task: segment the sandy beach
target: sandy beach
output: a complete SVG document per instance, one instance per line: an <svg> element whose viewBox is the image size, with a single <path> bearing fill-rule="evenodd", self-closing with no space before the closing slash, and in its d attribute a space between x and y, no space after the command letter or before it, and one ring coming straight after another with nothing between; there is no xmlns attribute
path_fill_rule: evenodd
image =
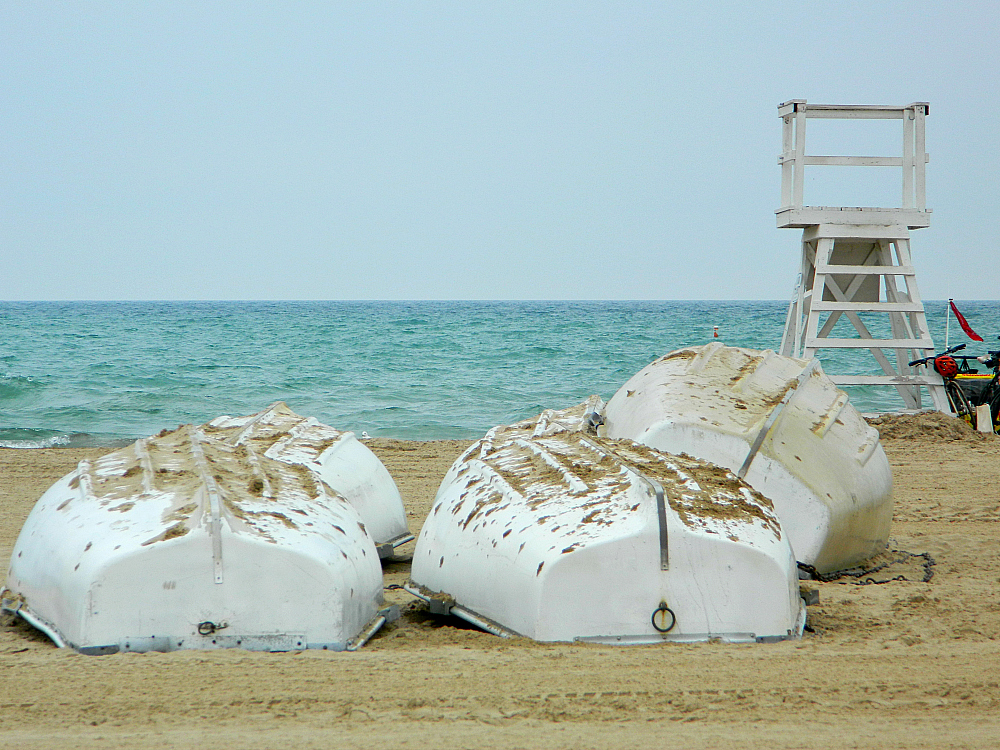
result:
<svg viewBox="0 0 1000 750"><path fill-rule="evenodd" d="M503 640L428 613L403 591L387 591L388 600L403 604L403 616L358 652L253 653L239 650L84 656L56 647L28 626L8 618L0 628L0 738L22 748L82 747L317 748L337 747L562 748L706 747L731 748L996 748L1000 740L1000 438L975 434L946 417L894 418L879 426L894 473L895 513L890 549L933 557L932 580L900 580L860 586L855 579L814 583L820 603L809 607L810 632L800 641L758 645L696 644L622 648ZM42 493L83 458L107 452L95 449L4 450L0 450L0 556L5 566L25 516ZM444 473L467 443L459 441L414 442L379 439L368 442L395 478L406 503L411 531L418 532ZM407 579L412 542L384 567L386 586Z"/></svg>

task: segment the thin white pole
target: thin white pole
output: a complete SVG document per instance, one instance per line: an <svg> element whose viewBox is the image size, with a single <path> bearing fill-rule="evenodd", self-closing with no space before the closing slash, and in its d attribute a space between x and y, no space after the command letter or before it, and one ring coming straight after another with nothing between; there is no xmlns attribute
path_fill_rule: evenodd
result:
<svg viewBox="0 0 1000 750"><path fill-rule="evenodd" d="M946 312L946 328L945 349L949 348L949 339L950 317L950 313L952 301L954 301L950 297L948 301L948 306Z"/></svg>

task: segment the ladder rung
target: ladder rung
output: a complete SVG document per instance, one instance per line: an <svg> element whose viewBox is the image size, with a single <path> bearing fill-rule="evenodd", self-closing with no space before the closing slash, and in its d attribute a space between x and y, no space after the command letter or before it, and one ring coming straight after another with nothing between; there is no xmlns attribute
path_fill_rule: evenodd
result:
<svg viewBox="0 0 1000 750"><path fill-rule="evenodd" d="M852 265L824 264L816 265L816 274L842 274L865 275L891 275L914 276L915 272L914 265L884 266Z"/></svg>
<svg viewBox="0 0 1000 750"><path fill-rule="evenodd" d="M895 167L903 167L903 159L899 157L844 156L815 156L805 155L802 162L806 165L858 166ZM793 155L790 160L795 160Z"/></svg>
<svg viewBox="0 0 1000 750"><path fill-rule="evenodd" d="M822 301L818 300L811 303L811 309L819 311L863 311L886 312L924 312L923 303L915 302L856 302Z"/></svg>
<svg viewBox="0 0 1000 750"><path fill-rule="evenodd" d="M942 384L940 378L935 379L927 376L908 376L904 375L886 376L830 376L834 383L838 385L914 385L933 386Z"/></svg>
<svg viewBox="0 0 1000 750"><path fill-rule="evenodd" d="M861 339L816 338L806 339L805 349L842 348L877 348L926 350L933 349L933 342L928 339Z"/></svg>

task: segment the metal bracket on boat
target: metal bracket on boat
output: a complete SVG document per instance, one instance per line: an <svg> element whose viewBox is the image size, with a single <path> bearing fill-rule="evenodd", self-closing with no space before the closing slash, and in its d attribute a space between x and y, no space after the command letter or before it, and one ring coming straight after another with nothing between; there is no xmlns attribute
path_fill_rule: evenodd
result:
<svg viewBox="0 0 1000 750"><path fill-rule="evenodd" d="M819 364L819 359L812 359L799 375L794 385L787 389L781 400L773 409L767 418L752 444L749 452L737 473L737 477L741 479L745 478L753 461L760 449L765 439L782 411L791 400L794 395L805 381L813 372Z"/></svg>
<svg viewBox="0 0 1000 750"><path fill-rule="evenodd" d="M520 634L506 628L498 623L457 604L451 604L455 599L443 595L439 597L430 595L426 590L408 581L400 587L415 597L428 603L430 612L434 614L454 615L487 632L497 636L505 638L520 637Z"/></svg>
<svg viewBox="0 0 1000 750"><path fill-rule="evenodd" d="M413 534L406 532L377 545L378 558L384 559L393 557L395 548L399 547L415 538Z"/></svg>
<svg viewBox="0 0 1000 750"><path fill-rule="evenodd" d="M732 633L669 633L621 635L587 636L576 636L573 641L579 643L589 643L605 645L647 645L667 643L687 643L710 642L743 643L753 643L763 641L753 633L730 632ZM785 639L784 635L778 638Z"/></svg>
<svg viewBox="0 0 1000 750"><path fill-rule="evenodd" d="M585 431L592 434L599 434L600 427L606 424L605 416L596 411L591 411L585 415Z"/></svg>
<svg viewBox="0 0 1000 750"><path fill-rule="evenodd" d="M15 600L4 598L0 603L0 611L12 615L18 616L30 625L44 634L59 648L65 648L69 645L56 626L33 613L22 600Z"/></svg>
<svg viewBox="0 0 1000 750"><path fill-rule="evenodd" d="M197 632L201 635L205 636L213 634L220 630L227 628L230 624L226 621L220 621L218 624L211 621L205 621L197 624Z"/></svg>
<svg viewBox="0 0 1000 750"><path fill-rule="evenodd" d="M400 610L398 605L392 605L379 611L375 617L367 624L357 636L347 643L345 650L350 651L356 651L365 645L377 632L382 626L389 622L393 622L399 619L400 615Z"/></svg>
<svg viewBox="0 0 1000 750"><path fill-rule="evenodd" d="M635 466L634 463L609 446L598 444L585 436L581 436L581 441L587 443L591 448L600 453L605 452L612 455L649 486L656 499L659 531L660 563L661 571L669 570L668 538L667 527L666 501L663 487L658 481L648 476Z"/></svg>

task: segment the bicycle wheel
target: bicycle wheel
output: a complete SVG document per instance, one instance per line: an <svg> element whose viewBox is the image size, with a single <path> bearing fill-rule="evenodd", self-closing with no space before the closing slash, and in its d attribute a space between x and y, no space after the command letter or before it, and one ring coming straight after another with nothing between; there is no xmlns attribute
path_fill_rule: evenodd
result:
<svg viewBox="0 0 1000 750"><path fill-rule="evenodd" d="M959 385L953 380L946 381L946 391L951 409L954 414L965 421L976 430L976 412Z"/></svg>
<svg viewBox="0 0 1000 750"><path fill-rule="evenodd" d="M994 397L990 404L990 411L994 429L994 432L1000 432L1000 391Z"/></svg>

